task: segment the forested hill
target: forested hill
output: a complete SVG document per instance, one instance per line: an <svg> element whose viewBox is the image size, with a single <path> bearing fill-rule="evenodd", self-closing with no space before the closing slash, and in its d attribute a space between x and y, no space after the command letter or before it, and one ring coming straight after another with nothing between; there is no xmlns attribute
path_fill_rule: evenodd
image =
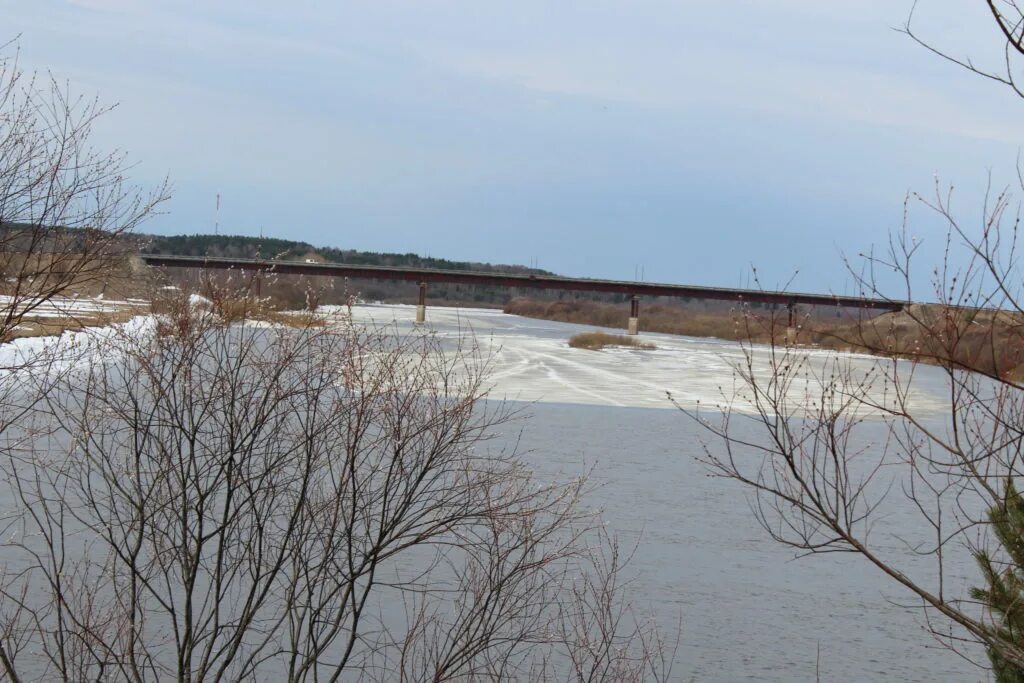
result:
<svg viewBox="0 0 1024 683"><path fill-rule="evenodd" d="M303 260L310 258L325 262L371 265L417 267L447 270L460 270L545 275L554 274L547 271L522 266L459 261L422 256L412 253L382 253L342 249L331 247L316 247L304 242L274 238L228 235L195 234L170 236L154 235L136 235L139 250L144 253L172 255L291 260Z"/></svg>

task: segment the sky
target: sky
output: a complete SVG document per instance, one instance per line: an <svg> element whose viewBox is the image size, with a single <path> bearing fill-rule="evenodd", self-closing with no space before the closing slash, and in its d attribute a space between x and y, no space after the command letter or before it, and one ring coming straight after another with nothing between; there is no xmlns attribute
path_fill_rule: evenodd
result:
<svg viewBox="0 0 1024 683"><path fill-rule="evenodd" d="M175 196L144 230L169 234L212 232L216 217L222 233L276 236L343 248L420 253L449 259L531 264L567 275L631 279L642 268L645 280L723 286L750 285L754 267L763 286L848 293L852 284L842 260L883 244L901 224L906 193L933 194L937 182L956 185L955 206L969 224L980 223L984 189L1011 183L1024 131L1024 102L1002 87L944 63L895 30L906 21L910 0L862 0L843 4L806 0L559 0L484 0L264 1L0 0L3 38L18 36L23 67L49 70L79 92L118 106L96 128L96 147L123 149L135 163L133 180L153 185L169 174ZM981 2L919 0L917 30L953 53L998 65L998 43ZM926 258L940 258L946 231L927 211L914 210L909 220Z"/></svg>

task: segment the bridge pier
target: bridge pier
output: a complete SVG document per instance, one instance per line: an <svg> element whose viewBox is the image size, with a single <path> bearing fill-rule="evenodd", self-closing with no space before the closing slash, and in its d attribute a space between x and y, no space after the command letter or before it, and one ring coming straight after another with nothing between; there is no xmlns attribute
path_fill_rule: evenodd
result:
<svg viewBox="0 0 1024 683"><path fill-rule="evenodd" d="M787 311L788 317L786 333L786 343L789 345L795 344L797 340L797 328L795 325L795 303L791 301L787 305Z"/></svg>
<svg viewBox="0 0 1024 683"><path fill-rule="evenodd" d="M415 324L425 324L426 297L427 283L425 282L420 282L419 287L418 302L416 310Z"/></svg>
<svg viewBox="0 0 1024 683"><path fill-rule="evenodd" d="M637 296L633 296L631 300L631 307L630 316L628 320L628 324L627 331L628 335L638 335L639 329L639 299Z"/></svg>

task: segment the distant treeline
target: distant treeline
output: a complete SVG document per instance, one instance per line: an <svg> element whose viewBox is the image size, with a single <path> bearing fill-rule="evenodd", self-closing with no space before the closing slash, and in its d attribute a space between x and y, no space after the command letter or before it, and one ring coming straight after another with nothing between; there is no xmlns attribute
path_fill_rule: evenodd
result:
<svg viewBox="0 0 1024 683"><path fill-rule="evenodd" d="M422 256L414 253L371 252L331 247L316 247L306 242L267 237L201 234L168 236L139 234L134 236L136 249L143 253L174 255L302 261L308 259L332 263L423 268L521 274L544 276L556 275L550 271L518 265L460 261ZM581 299L628 306L628 295L619 294L589 293L583 295L571 292L438 283L430 285L428 300L434 303L486 306L503 306L514 298L526 295L535 300L548 301L576 301ZM410 303L416 301L417 289L414 283L383 280L360 280L344 281L335 278L323 295L325 303L337 303L351 293L365 300ZM268 292L290 306L299 303L306 283L314 281L309 278L279 276L277 285ZM702 310L728 308L716 302L672 300L672 304L692 307ZM318 286L322 286L327 278L317 278Z"/></svg>
<svg viewBox="0 0 1024 683"><path fill-rule="evenodd" d="M317 247L305 242L266 237L227 235L193 234L168 236L154 235L138 235L139 249L142 253L173 255L288 260L303 260L309 258L332 263L427 268L436 269L544 275L554 275L548 271L517 265L497 264L452 260L422 256L414 253L394 253L362 251L332 247Z"/></svg>
<svg viewBox="0 0 1024 683"><path fill-rule="evenodd" d="M371 252L331 247L316 247L306 242L267 237L201 234L165 236L164 235L134 235L135 247L141 253L172 255L302 261L310 258L320 262L522 274L553 275L550 271L515 265L460 261L421 256L414 253ZM341 303L351 295L365 300L410 303L417 299L416 283L382 280L343 280L339 278L293 276L276 276L264 284L263 294L273 297L286 306L302 306L309 286L316 288L321 303ZM517 293L503 287L448 284L432 284L428 292L428 300L433 303L485 306L502 306ZM186 274L180 273L173 278L180 279Z"/></svg>

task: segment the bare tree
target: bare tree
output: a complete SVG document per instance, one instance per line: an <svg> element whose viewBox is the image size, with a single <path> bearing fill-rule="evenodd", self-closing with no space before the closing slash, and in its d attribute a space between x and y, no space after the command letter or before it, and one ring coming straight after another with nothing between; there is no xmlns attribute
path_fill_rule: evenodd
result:
<svg viewBox="0 0 1024 683"><path fill-rule="evenodd" d="M899 30L907 35L918 44L934 54L973 73L1008 87L1020 97L1024 97L1024 89L1021 85L1019 72L1024 60L1024 7L1016 0L985 0L984 5L993 22L997 40L1002 46L999 64L986 65L980 64L969 55L956 55L923 36L915 29L915 15L918 10L919 1L915 0L907 20Z"/></svg>
<svg viewBox="0 0 1024 683"><path fill-rule="evenodd" d="M684 411L722 440L706 444L703 459L716 474L740 482L753 493L753 515L772 538L803 553L851 553L862 557L915 596L934 635L943 643L977 662L977 643L1016 667L1024 667L1024 642L1020 633L1006 628L1005 615L965 578L976 558L998 575L1019 570L1014 561L1018 541L994 531L993 520L1005 510L1022 473L1021 450L1024 433L1024 394L1020 380L1024 314L1017 257L1018 215L1010 214L1010 192L1000 193L989 202L980 232L965 228L956 217L949 193L937 192L934 199L913 198L948 225L946 261L933 270L933 305L916 305L863 322L851 342L879 356L868 369L838 354L821 364L796 345L744 345L744 362L737 368L738 390L716 407L722 412ZM886 254L867 257L866 267L857 271L864 293L884 296L873 274L882 269L902 273L910 299L916 244L906 228L893 239ZM919 404L915 382L925 364L940 368L947 385L940 412Z"/></svg>
<svg viewBox="0 0 1024 683"><path fill-rule="evenodd" d="M9 678L213 681L273 678L283 680L498 680L526 678L573 680L664 680L670 675L673 650L622 598L623 557L580 503L586 479L560 484L537 481L514 448L495 447L495 430L513 427L516 414L503 404L485 401L487 362L467 343L451 346L430 333L403 338L390 329L367 329L341 321L298 329L229 324L183 300L178 315L149 340L122 338L60 380L19 427L0 466L15 501L5 518L3 597L0 613L0 662Z"/></svg>
<svg viewBox="0 0 1024 683"><path fill-rule="evenodd" d="M1020 209L1009 189L987 194L980 226L963 224L953 207L953 192L937 183L933 196L908 195L903 224L883 251L846 264L865 296L914 301L919 241L909 231L909 211L921 207L946 225L945 258L931 272L930 304L916 304L835 332L855 348L869 350L879 358L866 371L838 354L818 364L801 348L773 341L766 346L744 344L745 362L736 370L738 392L723 397L718 412L683 411L722 440L705 446L703 459L715 474L740 482L753 494L753 515L773 539L808 554L845 553L859 555L916 598L929 629L940 642L982 666L994 668L999 681L1019 680L1024 670L1024 636L1018 627L1024 596L1019 579L1024 525L1017 525L1024 425L1024 306L1018 248ZM981 66L971 57L954 55L924 38L915 26L916 3L902 31L928 50L972 72L1003 84L1024 98L1018 74L1024 54L1024 11L1013 0L987 0L985 6L995 25L1002 55L999 66ZM944 404L938 413L919 404L915 382L923 365L940 367L945 380ZM904 288L893 297L880 285L882 273L898 275ZM748 324L780 326L771 316ZM988 651L988 661L979 661L978 652Z"/></svg>
<svg viewBox="0 0 1024 683"><path fill-rule="evenodd" d="M676 650L623 599L626 558L582 504L586 478L564 484L537 481L515 450L492 447L496 430L513 424L513 411L485 400L487 364L464 340L451 349L433 335L408 336L305 316L272 328L248 324L261 300L209 284L210 306L198 306L186 298L164 304L155 325L140 334L116 333L74 352L55 344L26 363L0 369L0 468L6 488L0 545L0 669L9 680L339 680L667 680ZM109 108L76 96L51 76L25 75L15 53L0 63L0 342L7 342L25 316L75 290L108 279L122 251L121 237L153 213L167 195L166 184L150 194L126 183L124 155L98 153L88 144L93 125ZM247 290L259 281L243 277L236 285ZM307 306L316 309L315 291L308 289Z"/></svg>
<svg viewBox="0 0 1024 683"><path fill-rule="evenodd" d="M90 143L95 123L112 108L73 93L69 86L49 74L27 73L20 68L17 48L11 43L0 47L0 279L0 344L8 340L24 317L72 290L102 281L110 275L121 237L152 215L169 194L166 181L150 193L130 184L125 177L130 167L123 152L98 152Z"/></svg>

